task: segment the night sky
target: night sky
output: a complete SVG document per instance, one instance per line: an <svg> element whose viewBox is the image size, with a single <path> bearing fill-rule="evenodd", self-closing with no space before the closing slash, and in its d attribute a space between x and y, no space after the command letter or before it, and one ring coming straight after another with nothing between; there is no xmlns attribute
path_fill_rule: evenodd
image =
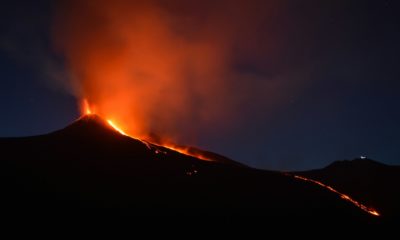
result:
<svg viewBox="0 0 400 240"><path fill-rule="evenodd" d="M203 128L195 141L199 147L216 152L257 168L284 170L299 170L323 167L336 160L351 159L363 155L384 163L400 165L400 110L400 70L399 66L400 46L400 15L397 1L317 1L254 1L257 11L252 14L229 18L228 24L235 26L245 22L255 26L249 36L234 42L231 52L232 71L248 78L232 81L229 90L232 95L240 95L234 118L226 118L228 127L218 132L215 127ZM3 1L0 10L0 77L0 137L39 135L60 129L80 116L76 95L69 85L69 70L63 55L54 48L54 13L57 6L56 1ZM196 6L186 6L179 10L180 14L207 16L207 10L196 10ZM241 1L220 1L233 7L240 9ZM267 81L267 91L256 91L258 85ZM240 93L248 91L244 98ZM242 35L236 32L231 36Z"/></svg>

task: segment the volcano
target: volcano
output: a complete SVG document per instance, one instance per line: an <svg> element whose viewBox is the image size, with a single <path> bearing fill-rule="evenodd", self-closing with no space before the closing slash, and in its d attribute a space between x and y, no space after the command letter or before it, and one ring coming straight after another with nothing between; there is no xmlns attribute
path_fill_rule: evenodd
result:
<svg viewBox="0 0 400 240"><path fill-rule="evenodd" d="M377 221L378 217L361 210L335 193L312 183L297 179L291 175L279 172L255 169L236 162L220 155L192 148L197 152L207 156L205 160L175 151L171 149L127 136L117 131L106 121L94 114L84 116L62 130L45 135L20 138L0 138L0 150L2 157L0 164L1 187L3 192L1 208L4 216L28 216L47 215L59 218L70 216L109 214L116 216L139 216L143 215L214 216L245 220L237 216L266 216L270 219L283 219L287 222L296 221L300 217L316 220L338 218L342 221L362 222Z"/></svg>

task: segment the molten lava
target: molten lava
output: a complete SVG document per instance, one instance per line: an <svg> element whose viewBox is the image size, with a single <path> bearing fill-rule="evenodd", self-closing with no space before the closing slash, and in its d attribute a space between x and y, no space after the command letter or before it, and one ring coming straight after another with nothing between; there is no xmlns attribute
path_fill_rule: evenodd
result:
<svg viewBox="0 0 400 240"><path fill-rule="evenodd" d="M87 100L85 99L84 98L82 106L82 110L85 115L89 115L93 114L93 113Z"/></svg>
<svg viewBox="0 0 400 240"><path fill-rule="evenodd" d="M190 149L189 147L185 147L181 146L173 145L170 143L166 143L168 144L163 144L162 146L180 153L183 154L191 156L205 161L213 161L213 160L202 155L198 153L193 153Z"/></svg>
<svg viewBox="0 0 400 240"><path fill-rule="evenodd" d="M107 120L108 124L117 131L121 134L127 136L128 136L127 134L113 123L113 121L109 120Z"/></svg>
<svg viewBox="0 0 400 240"><path fill-rule="evenodd" d="M342 193L330 186L326 185L319 181L311 179L301 176L297 175L285 174L285 175L294 177L296 179L302 180L308 182L312 182L310 183L316 184L328 190L337 194L343 199L351 203L359 208L364 211L374 216L380 216L380 215L377 210L374 209L370 207L368 207L357 201L353 199L349 196L343 193Z"/></svg>
<svg viewBox="0 0 400 240"><path fill-rule="evenodd" d="M197 158L206 161L213 161L213 160L202 155L201 154L192 152L189 147L185 147L176 145L171 143L150 143L149 141L140 139L141 138L131 136L112 120L110 119L104 118L107 119L107 123L115 130L122 135L133 138L140 141L144 144L145 144L148 149L153 150L157 153L155 154L162 153L166 153L160 149L159 148L159 147L163 147L185 155ZM97 114L87 100L87 99L82 100L82 104L81 108L83 116L88 115Z"/></svg>

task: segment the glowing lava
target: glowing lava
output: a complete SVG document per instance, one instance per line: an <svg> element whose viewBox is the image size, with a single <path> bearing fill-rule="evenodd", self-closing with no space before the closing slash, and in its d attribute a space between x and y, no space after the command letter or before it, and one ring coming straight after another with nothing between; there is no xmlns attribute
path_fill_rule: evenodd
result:
<svg viewBox="0 0 400 240"><path fill-rule="evenodd" d="M198 153L191 152L189 147L184 147L175 145L170 143L166 144L154 143L149 143L148 141L139 139L139 138L131 136L128 134L118 125L112 120L108 118L107 122L112 128L122 135L129 137L142 142L144 144L145 144L148 149L153 150L158 154L158 153L162 153L166 154L167 153L158 148L163 147L185 155L197 158L202 160L209 161L214 161ZM92 107L87 100L88 99L84 99L82 102L81 109L83 116L96 114Z"/></svg>
<svg viewBox="0 0 400 240"><path fill-rule="evenodd" d="M82 112L83 110L84 114L89 115L93 114L93 113L87 100L85 98L83 101Z"/></svg>
<svg viewBox="0 0 400 240"><path fill-rule="evenodd" d="M286 173L285 175L294 177L296 179L302 180L304 181L313 183L318 185L328 190L337 194L343 199L349 202L366 212L374 216L380 216L380 214L375 209L368 207L357 201L353 199L349 196L343 193L342 193L330 186L326 185L319 181L311 179L301 176L297 175L293 175Z"/></svg>
<svg viewBox="0 0 400 240"><path fill-rule="evenodd" d="M135 139L140 141L143 143L152 151L153 147L156 153L164 152L157 148L159 147L163 147L180 153L189 156L197 158L202 160L209 161L213 161L210 159L205 157L200 154L190 153L190 148L186 147L182 147L169 144L163 145L151 143L151 145L149 142L136 138L130 136L126 133L112 121L111 120L107 120L107 121L110 126L121 134ZM164 154L166 154L165 151Z"/></svg>
<svg viewBox="0 0 400 240"><path fill-rule="evenodd" d="M169 149L173 150L182 154L190 156L206 161L213 161L213 160L202 155L197 153L193 153L190 149L189 147L175 146L177 145L168 144L164 144L160 146L162 146Z"/></svg>
<svg viewBox="0 0 400 240"><path fill-rule="evenodd" d="M128 136L125 132L115 125L111 120L107 120L108 124L117 131L121 134L127 136Z"/></svg>

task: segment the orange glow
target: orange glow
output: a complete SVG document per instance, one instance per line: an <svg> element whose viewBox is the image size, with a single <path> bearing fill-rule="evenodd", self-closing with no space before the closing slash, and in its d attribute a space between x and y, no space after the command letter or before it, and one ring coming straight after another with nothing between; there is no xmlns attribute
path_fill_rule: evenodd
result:
<svg viewBox="0 0 400 240"><path fill-rule="evenodd" d="M266 104L253 109L273 109L273 104L277 103L282 94L274 94L298 88L279 76L279 81L268 81L251 72L237 69L235 56L250 51L251 55L245 54L244 60L251 56L269 56L275 53L276 45L257 38L267 36L270 42L271 36L260 31L258 26L268 14L261 14L260 9L275 9L254 1L232 1L232 4L226 4L222 1L215 6L198 0L194 5L192 1L158 0L150 1L102 0L70 0L57 3L53 29L54 47L65 59L71 78L71 89L80 102L83 98L82 114L97 114L118 124L118 129L127 135L146 140L157 134L157 141L179 152L206 160L207 158L191 152L186 148L164 143L168 142L191 144L195 143L197 138L205 129L221 133L241 123L243 115L237 109L247 108L249 102ZM247 90L237 93L238 86ZM192 10L199 14L189 14Z"/></svg>
<svg viewBox="0 0 400 240"><path fill-rule="evenodd" d="M173 0L166 4L158 0L152 1L100 0L96 1L80 0L63 1L57 9L54 31L55 47L65 56L69 70L73 76L71 83L74 94L81 100L86 97L91 105L84 107L83 114L98 114L122 125L125 133L142 138L154 134L163 139L172 139L176 142L192 143L196 141L196 137L203 129L227 127L228 123L227 118L236 113L237 103L231 81L231 55L229 49L238 38L228 37L241 31L231 29L235 25L220 16L222 11L210 11L209 21L203 23L203 17L188 18L188 16L174 13L182 4L191 6L191 1L184 1L178 4ZM247 14L242 8L235 15ZM204 4L204 13L208 13L208 4ZM242 73L234 78L243 78ZM187 24L196 24L194 28ZM243 20L249 18L239 17Z"/></svg>
<svg viewBox="0 0 400 240"><path fill-rule="evenodd" d="M134 137L130 135L124 130L123 130L121 126L116 124L113 120L109 119L107 119L107 123L115 130L121 134L135 139L140 141L146 145L149 149L152 149L151 145L155 148L155 152L156 154L164 152L156 148L159 147L164 147L171 150L178 152L182 154L197 158L202 160L209 161L214 161L198 153L191 152L189 147L180 146L170 143L172 142L164 143L165 142L157 143L149 143L148 139L144 140L140 138L146 138L146 136L140 137ZM82 102L82 115L90 115L95 114L91 107L91 106L87 100L88 99L84 99Z"/></svg>
<svg viewBox="0 0 400 240"><path fill-rule="evenodd" d="M93 114L92 110L91 110L89 102L88 103L87 99L84 99L83 101L82 108L82 112L87 115L89 115Z"/></svg>
<svg viewBox="0 0 400 240"><path fill-rule="evenodd" d="M148 141L139 139L140 138L133 137L127 134L122 128L118 126L111 120L107 120L107 123L115 130L121 134L125 136L127 136L140 141L144 144L145 144L148 149L153 150L157 154L161 153L168 154L157 147L162 147L178 152L182 154L200 159L206 161L214 161L211 159L207 158L200 154L196 154L191 152L189 147L183 147L170 144L161 144L149 143ZM85 114L93 114L91 113L85 112L87 113Z"/></svg>
<svg viewBox="0 0 400 240"><path fill-rule="evenodd" d="M370 207L368 207L357 201L353 199L349 196L343 193L342 193L330 186L326 185L319 181L311 179L301 176L298 175L284 174L288 176L292 176L296 179L299 179L304 181L313 183L318 185L328 190L337 194L343 199L351 203L359 208L364 211L374 216L380 216L380 215L377 210L374 209Z"/></svg>
<svg viewBox="0 0 400 240"><path fill-rule="evenodd" d="M169 149L173 150L182 154L190 156L206 161L213 161L213 160L206 157L200 154L193 153L191 152L189 147L175 146L177 145L167 144L163 144L162 146Z"/></svg>
<svg viewBox="0 0 400 240"><path fill-rule="evenodd" d="M108 124L117 131L121 134L127 136L128 136L125 132L115 125L111 120L107 120Z"/></svg>

